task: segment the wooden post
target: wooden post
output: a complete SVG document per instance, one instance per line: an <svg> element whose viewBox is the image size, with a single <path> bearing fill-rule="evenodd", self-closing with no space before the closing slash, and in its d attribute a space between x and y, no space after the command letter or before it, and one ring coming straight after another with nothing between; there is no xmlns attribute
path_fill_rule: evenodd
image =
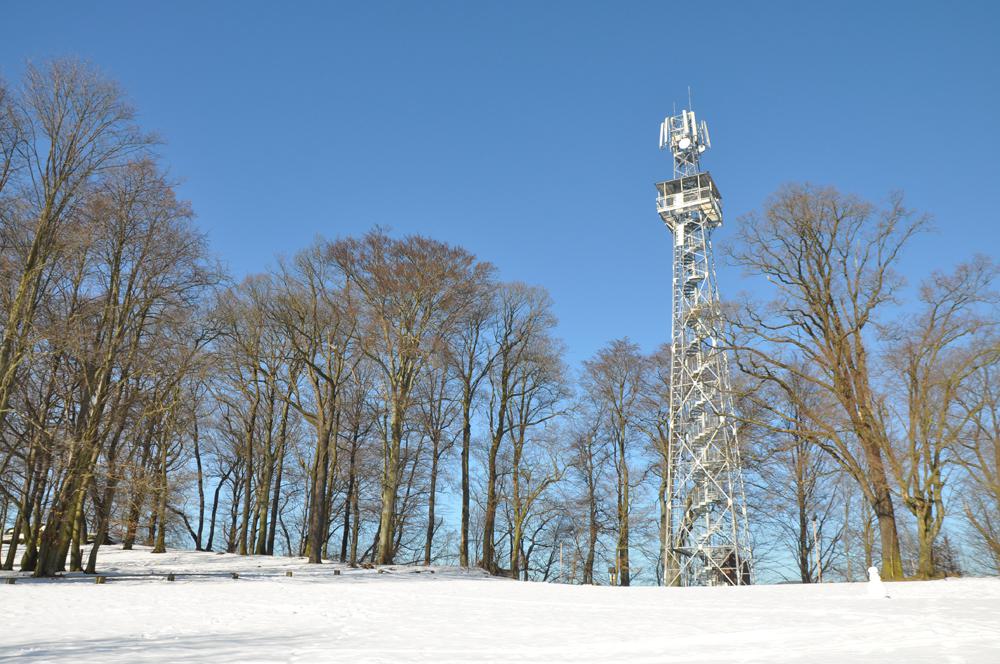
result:
<svg viewBox="0 0 1000 664"><path fill-rule="evenodd" d="M231 578L234 579L239 579L239 574L238 572L234 572L231 574Z"/></svg>
<svg viewBox="0 0 1000 664"><path fill-rule="evenodd" d="M96 576L94 577L96 585L97 584L105 584L106 580L106 576Z"/></svg>
<svg viewBox="0 0 1000 664"><path fill-rule="evenodd" d="M333 575L337 576L341 574L341 570L337 569L333 570Z"/></svg>
<svg viewBox="0 0 1000 664"><path fill-rule="evenodd" d="M169 583L175 581L175 574L173 573L168 573L166 579Z"/></svg>
<svg viewBox="0 0 1000 664"><path fill-rule="evenodd" d="M286 571L285 574L286 577L291 577L293 576L293 572L291 571Z"/></svg>

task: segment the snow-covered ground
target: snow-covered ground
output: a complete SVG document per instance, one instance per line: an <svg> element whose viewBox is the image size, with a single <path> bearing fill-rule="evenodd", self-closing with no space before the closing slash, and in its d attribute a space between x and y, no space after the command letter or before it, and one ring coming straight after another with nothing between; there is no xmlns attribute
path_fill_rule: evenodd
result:
<svg viewBox="0 0 1000 664"><path fill-rule="evenodd" d="M142 549L131 552L102 547L100 562L109 579L104 586L78 574L47 581L19 578L15 585L0 585L0 660L132 662L137 660L239 662L702 662L1000 662L1000 579L973 579L887 584L891 599L869 599L864 584L791 585L738 588L614 588L514 582L450 568L386 567L382 573L336 565L310 566L297 559L186 552L153 555ZM176 582L165 581L168 571L177 574Z"/></svg>

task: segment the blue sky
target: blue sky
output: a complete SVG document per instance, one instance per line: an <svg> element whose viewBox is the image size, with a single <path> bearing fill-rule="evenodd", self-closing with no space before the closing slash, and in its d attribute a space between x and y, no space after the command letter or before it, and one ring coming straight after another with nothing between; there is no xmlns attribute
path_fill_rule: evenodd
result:
<svg viewBox="0 0 1000 664"><path fill-rule="evenodd" d="M696 110L710 124L714 147L704 158L722 190L728 222L717 238L725 244L735 220L786 181L812 181L880 200L891 190L905 190L911 206L934 215L939 231L916 241L901 266L912 281L980 251L997 256L1000 239L996 201L1000 147L999 2L759 3L417 2L399 3L7 2L0 12L0 74L16 81L25 61L79 54L122 83L141 113L142 123L164 136L163 154L216 250L237 276L265 268L277 253L292 253L316 237L360 233L377 224L461 244L498 265L504 277L544 285L551 291L572 362L583 359L611 338L628 335L650 350L669 334L669 235L655 214L653 182L671 176L670 156L657 150L658 123L693 90ZM720 266L720 289L731 294L744 287L738 269Z"/></svg>

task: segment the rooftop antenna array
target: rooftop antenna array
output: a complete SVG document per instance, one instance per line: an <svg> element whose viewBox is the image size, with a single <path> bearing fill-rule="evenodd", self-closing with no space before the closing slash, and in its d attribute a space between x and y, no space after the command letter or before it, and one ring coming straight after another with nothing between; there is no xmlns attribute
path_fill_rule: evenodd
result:
<svg viewBox="0 0 1000 664"><path fill-rule="evenodd" d="M673 154L673 179L657 183L657 211L673 237L673 265L670 404L668 418L668 516L663 534L664 585L745 585L753 582L753 564L748 535L745 496L727 358L720 344L721 315L711 235L722 223L721 196L709 172L700 170L700 157L712 146L707 124L698 120L693 110L685 109L661 122L659 145Z"/></svg>

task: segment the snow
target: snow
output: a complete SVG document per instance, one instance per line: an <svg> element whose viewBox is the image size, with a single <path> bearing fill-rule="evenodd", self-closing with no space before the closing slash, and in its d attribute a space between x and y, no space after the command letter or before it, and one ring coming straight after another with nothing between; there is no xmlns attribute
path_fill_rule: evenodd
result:
<svg viewBox="0 0 1000 664"><path fill-rule="evenodd" d="M106 546L98 559L109 580L103 586L80 574L57 580L18 579L16 585L0 585L0 657L21 661L126 662L138 661L345 662L809 662L1000 662L1000 579L961 579L887 584L892 599L869 598L865 584L786 585L737 588L612 588L517 582L453 568L387 567L381 572L330 564L308 566L302 558L241 557L236 555L177 551L154 555L144 548L129 552ZM177 574L176 582L165 581L168 571Z"/></svg>

